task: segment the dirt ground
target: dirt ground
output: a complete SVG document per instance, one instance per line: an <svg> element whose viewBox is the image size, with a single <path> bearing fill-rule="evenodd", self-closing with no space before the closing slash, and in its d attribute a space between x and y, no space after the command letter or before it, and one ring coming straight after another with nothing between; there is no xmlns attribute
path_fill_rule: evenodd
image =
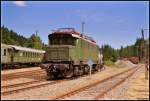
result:
<svg viewBox="0 0 150 101"><path fill-rule="evenodd" d="M140 74L133 82L130 86L128 91L127 92L127 98L133 100L131 99L138 100L149 100L149 76L147 81L145 78L145 72L143 68L143 70Z"/></svg>

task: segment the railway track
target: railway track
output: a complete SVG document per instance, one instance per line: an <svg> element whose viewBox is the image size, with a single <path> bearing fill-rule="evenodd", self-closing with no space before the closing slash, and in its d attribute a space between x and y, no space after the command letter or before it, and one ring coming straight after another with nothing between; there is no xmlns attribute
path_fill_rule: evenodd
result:
<svg viewBox="0 0 150 101"><path fill-rule="evenodd" d="M140 67L138 66L139 67L131 68L129 69L120 73L114 75L102 80L89 85L83 87L78 89L65 94L60 95L54 98L52 98L56 100L59 99L100 99L104 97L105 95L106 94L113 89L124 82L124 81L135 73Z"/></svg>
<svg viewBox="0 0 150 101"><path fill-rule="evenodd" d="M33 70L31 71L27 71L16 73L6 74L2 75L1 79L4 80L9 80L17 78L30 76L35 75L41 74L46 72L42 70Z"/></svg>
<svg viewBox="0 0 150 101"><path fill-rule="evenodd" d="M62 82L66 81L65 80L61 80L53 81L49 82L51 81L46 81L42 80L44 81L35 81L27 82L19 84L6 86L3 86L3 90L1 91L1 95L4 95L2 96L12 94L17 92L21 92L25 90L33 89L41 87L48 85L51 85L56 84Z"/></svg>
<svg viewBox="0 0 150 101"><path fill-rule="evenodd" d="M34 81L31 81L20 83L8 85L1 86L2 89L6 89L16 87L22 86L35 83L40 81L36 80L32 80ZM44 81L46 80L41 80L41 82Z"/></svg>

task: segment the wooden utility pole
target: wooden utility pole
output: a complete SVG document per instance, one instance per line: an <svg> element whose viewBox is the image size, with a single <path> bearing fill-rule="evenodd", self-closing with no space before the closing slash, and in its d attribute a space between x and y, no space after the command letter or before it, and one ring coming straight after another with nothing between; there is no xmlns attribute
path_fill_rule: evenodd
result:
<svg viewBox="0 0 150 101"><path fill-rule="evenodd" d="M142 49L142 51L144 47L144 54L145 68L145 79L148 80L148 62L147 57L148 59L147 54L147 45L144 41L144 29L141 30L142 38L142 47L143 45Z"/></svg>
<svg viewBox="0 0 150 101"><path fill-rule="evenodd" d="M145 42L144 52L145 54L145 79L148 80L148 61L147 50L147 46Z"/></svg>
<svg viewBox="0 0 150 101"><path fill-rule="evenodd" d="M140 49L137 47L136 46L137 50L137 55L139 59L138 51Z"/></svg>

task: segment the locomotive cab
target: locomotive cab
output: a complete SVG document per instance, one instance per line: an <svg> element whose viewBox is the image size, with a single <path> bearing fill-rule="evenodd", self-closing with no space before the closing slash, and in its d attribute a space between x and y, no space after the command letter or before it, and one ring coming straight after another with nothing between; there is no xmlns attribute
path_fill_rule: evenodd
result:
<svg viewBox="0 0 150 101"><path fill-rule="evenodd" d="M76 47L77 42L77 38L74 37L68 34L50 34L49 37L49 46L46 53L46 61L56 62L69 61L70 61L69 53L72 48Z"/></svg>

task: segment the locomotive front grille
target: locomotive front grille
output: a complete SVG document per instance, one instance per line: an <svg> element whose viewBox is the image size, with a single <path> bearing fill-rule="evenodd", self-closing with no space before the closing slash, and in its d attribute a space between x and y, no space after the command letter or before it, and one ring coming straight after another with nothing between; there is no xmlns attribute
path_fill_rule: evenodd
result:
<svg viewBox="0 0 150 101"><path fill-rule="evenodd" d="M47 60L50 61L56 61L59 60L57 61L63 60L61 61L68 60L69 56L69 48L67 47L50 47L47 52Z"/></svg>

